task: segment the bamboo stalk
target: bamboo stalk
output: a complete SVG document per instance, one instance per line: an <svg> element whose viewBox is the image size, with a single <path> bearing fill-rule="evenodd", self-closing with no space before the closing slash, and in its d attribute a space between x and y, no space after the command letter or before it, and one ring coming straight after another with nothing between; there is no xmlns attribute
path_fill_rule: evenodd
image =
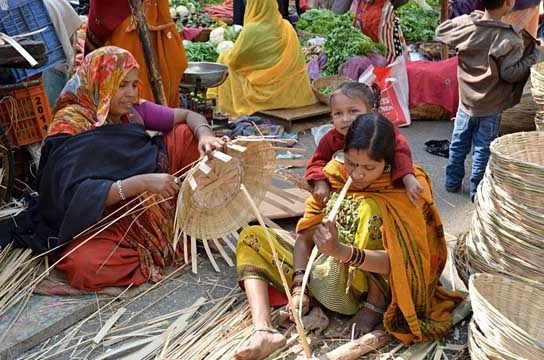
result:
<svg viewBox="0 0 544 360"><path fill-rule="evenodd" d="M272 252L273 259L280 276L285 293L288 299L289 304L292 304L292 299L289 288L288 283L281 267L281 263L278 257L275 247L271 238L269 232L266 227L257 206L253 201L249 193L243 184L241 184L241 189L248 201L254 212L254 213L258 220L259 224L263 227L264 231L266 237ZM302 345L307 359L311 358L311 351L309 346L308 341L305 335L303 326L301 322L300 317L294 314L295 323L300 339ZM292 310L296 311L295 309Z"/></svg>
<svg viewBox="0 0 544 360"><path fill-rule="evenodd" d="M376 330L366 334L359 338L338 347L322 356L318 358L322 360L355 360L368 353L376 350L388 344L391 339L386 333L380 330Z"/></svg>
<svg viewBox="0 0 544 360"><path fill-rule="evenodd" d="M104 325L96 335L93 339L94 344L99 344L106 335L111 328L120 317L126 312L126 308L122 307L117 310L117 311L114 315L109 318Z"/></svg>
<svg viewBox="0 0 544 360"><path fill-rule="evenodd" d="M133 18L143 51L145 61L147 66L148 76L152 90L155 102L159 104L167 106L168 105L164 91L161 76L155 51L151 42L150 33L142 6L142 0L129 0L129 4L131 9Z"/></svg>
<svg viewBox="0 0 544 360"><path fill-rule="evenodd" d="M328 221L334 221L337 213L340 207L341 203L345 197L351 185L352 181L351 175L347 180L340 192L338 197L335 202L328 216ZM318 248L314 245L311 252L306 268L303 279L301 289L302 293L304 293L310 274L312 266L316 259L318 254ZM302 312L302 301L299 307L299 314L303 313Z"/></svg>

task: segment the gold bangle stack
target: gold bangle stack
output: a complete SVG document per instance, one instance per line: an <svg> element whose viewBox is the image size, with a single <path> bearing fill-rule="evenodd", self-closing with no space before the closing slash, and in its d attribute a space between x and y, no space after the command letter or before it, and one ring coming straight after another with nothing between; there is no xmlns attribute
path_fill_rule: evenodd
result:
<svg viewBox="0 0 544 360"><path fill-rule="evenodd" d="M351 246L351 253L349 257L345 260L340 262L344 263L354 267L359 267L364 263L366 256L365 251L354 246Z"/></svg>

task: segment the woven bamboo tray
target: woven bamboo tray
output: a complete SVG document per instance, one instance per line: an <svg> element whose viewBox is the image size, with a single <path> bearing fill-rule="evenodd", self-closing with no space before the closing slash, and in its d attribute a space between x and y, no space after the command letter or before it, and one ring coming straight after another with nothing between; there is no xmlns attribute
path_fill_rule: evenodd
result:
<svg viewBox="0 0 544 360"><path fill-rule="evenodd" d="M439 105L424 103L420 104L416 105L410 109L410 118L413 120L441 120L450 119L452 114L443 107Z"/></svg>
<svg viewBox="0 0 544 360"><path fill-rule="evenodd" d="M517 281L504 276L485 274L475 274L470 277L469 284L469 291L473 309L473 319L484 337L478 335L480 340L485 339L486 346L480 348L484 353L492 351L493 353L486 354L490 358L522 359L535 360L544 359L544 291L521 281Z"/></svg>
<svg viewBox="0 0 544 360"><path fill-rule="evenodd" d="M522 96L520 103L519 103L513 107L504 111L501 117L499 133L502 135L523 131L535 131L535 123L534 118L537 111L537 106L531 94L527 93Z"/></svg>
<svg viewBox="0 0 544 360"><path fill-rule="evenodd" d="M321 78L314 80L311 85L315 95L319 101L326 105L329 105L330 94L326 94L322 93L323 90L329 87L334 91L338 86L344 82L353 82L350 78L334 75L329 76L325 76Z"/></svg>

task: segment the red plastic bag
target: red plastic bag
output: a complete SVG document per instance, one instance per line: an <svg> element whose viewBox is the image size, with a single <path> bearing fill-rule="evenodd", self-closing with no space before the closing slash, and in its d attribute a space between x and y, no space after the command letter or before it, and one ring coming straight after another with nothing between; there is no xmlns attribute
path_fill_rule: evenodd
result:
<svg viewBox="0 0 544 360"><path fill-rule="evenodd" d="M382 91L381 96L379 112L391 121L395 125L400 127L410 125L411 121L409 110L409 91L408 80L405 61L403 57L398 57L394 62L384 67L377 67L370 65L359 78L359 82L365 83L370 86L373 82L378 84Z"/></svg>

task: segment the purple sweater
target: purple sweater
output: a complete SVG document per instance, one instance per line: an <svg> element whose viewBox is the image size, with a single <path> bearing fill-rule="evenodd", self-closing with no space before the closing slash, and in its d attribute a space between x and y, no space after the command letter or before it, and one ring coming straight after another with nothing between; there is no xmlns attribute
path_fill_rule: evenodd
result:
<svg viewBox="0 0 544 360"><path fill-rule="evenodd" d="M165 106L153 103L153 102L146 101L138 105L134 105L134 108L141 118L146 129L149 130L164 132L165 133L173 130L174 116L175 109ZM139 119L134 122L140 122Z"/></svg>

